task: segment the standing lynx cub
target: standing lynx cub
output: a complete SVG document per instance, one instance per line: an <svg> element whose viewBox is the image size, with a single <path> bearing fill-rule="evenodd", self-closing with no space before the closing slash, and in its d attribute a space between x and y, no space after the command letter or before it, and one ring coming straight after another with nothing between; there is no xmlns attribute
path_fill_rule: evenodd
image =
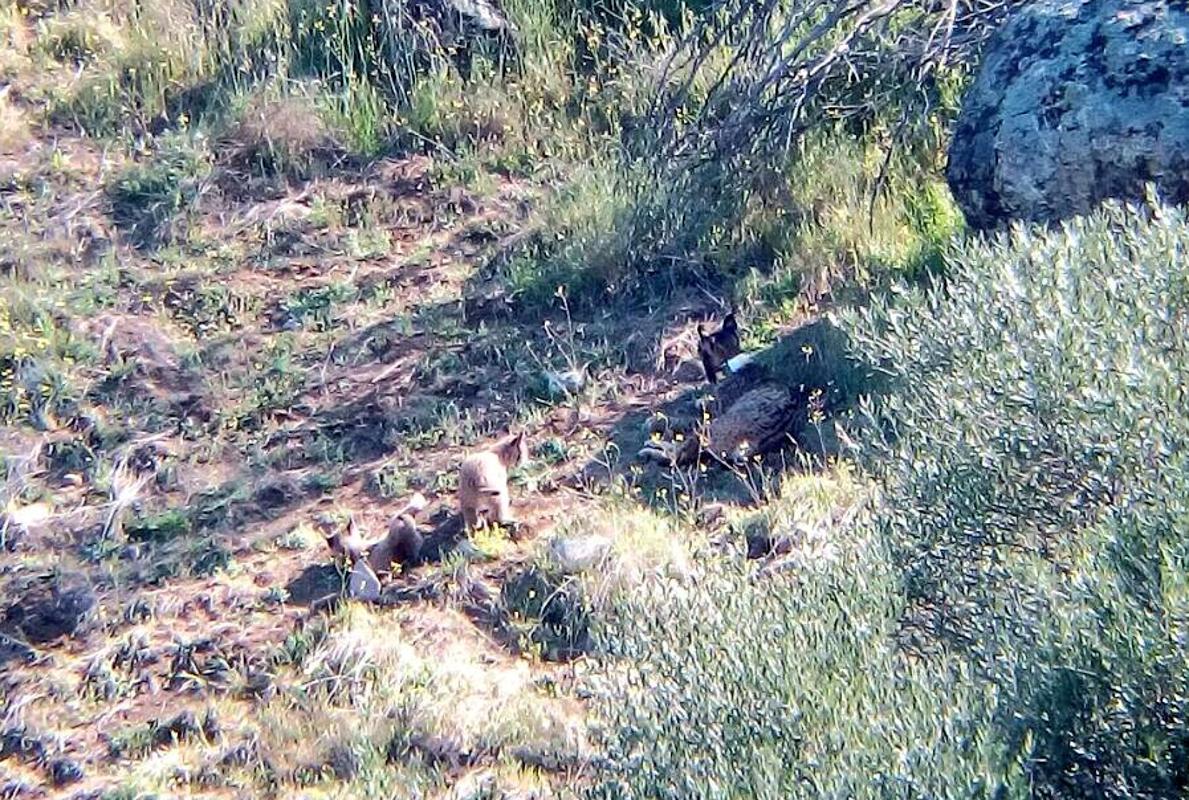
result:
<svg viewBox="0 0 1189 800"><path fill-rule="evenodd" d="M502 440L489 449L471 455L464 460L460 470L458 494L460 507L465 525L468 530L486 526L493 523L504 525L512 523L508 485L508 470L524 463L529 455L524 433L520 433Z"/></svg>

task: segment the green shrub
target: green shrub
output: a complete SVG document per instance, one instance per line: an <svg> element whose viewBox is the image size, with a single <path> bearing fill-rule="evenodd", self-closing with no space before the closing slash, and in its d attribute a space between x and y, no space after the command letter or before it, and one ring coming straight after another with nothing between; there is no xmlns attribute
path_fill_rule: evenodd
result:
<svg viewBox="0 0 1189 800"><path fill-rule="evenodd" d="M192 531L192 522L184 511L176 509L171 509L152 516L132 520L125 524L125 531L130 539L140 541L166 542L187 536Z"/></svg>
<svg viewBox="0 0 1189 800"><path fill-rule="evenodd" d="M990 702L957 659L913 662L903 657L893 644L899 608L895 578L877 553L853 551L838 562L795 579L756 580L741 569L714 565L692 585L668 584L639 589L602 622L599 639L607 666L595 703L606 761L589 796L600 798L843 798L980 796L998 758L989 734Z"/></svg>
<svg viewBox="0 0 1189 800"><path fill-rule="evenodd" d="M1050 232L1026 230L954 247L942 277L922 288L900 291L845 320L860 357L886 371L890 390L870 412L865 466L880 488L870 523L840 534L841 557L804 564L791 579L759 578L740 568L712 565L688 585L641 586L622 598L596 628L604 669L593 685L605 756L593 797L996 797L1180 797L1189 779L1189 662L1184 645L1189 619L1189 476L1183 446L1189 431L1184 389L1189 357L1183 326L1189 298L1189 228L1183 212L1164 208L1156 221L1113 207Z"/></svg>
<svg viewBox="0 0 1189 800"><path fill-rule="evenodd" d="M873 414L885 432L869 464L886 491L879 529L891 550L908 604L902 624L915 644L956 648L968 654L979 673L1004 692L996 714L1008 757L1024 764L1037 796L1176 797L1188 775L1183 717L1189 709L1189 661L1184 648L1189 477L1183 446L1189 433L1185 391L1189 352L1183 332L1189 290L1185 275L1189 230L1183 211L1163 210L1156 221L1117 207L1051 232L1016 230L1010 236L962 245L950 256L949 279L874 305L856 320L853 330L868 358L883 365L899 388Z"/></svg>

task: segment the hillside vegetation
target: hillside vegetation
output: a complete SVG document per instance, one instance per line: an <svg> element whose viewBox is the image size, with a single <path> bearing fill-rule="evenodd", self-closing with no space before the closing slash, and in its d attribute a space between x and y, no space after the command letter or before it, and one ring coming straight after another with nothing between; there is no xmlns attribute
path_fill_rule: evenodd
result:
<svg viewBox="0 0 1189 800"><path fill-rule="evenodd" d="M413 19L396 0L7 0L0 8L0 752L0 797L853 798L1180 797L1189 783L1186 635L1186 322L1189 222L1180 208L1112 206L1060 226L969 235L941 177L946 136L991 15L939 37L947 12L930 4L710 3L673 0L505 0L506 25L484 36L442 18ZM705 433L742 378L707 385L697 358L697 325L736 310L753 363L806 399L788 446L736 463L655 464L636 455L647 444ZM379 603L353 601L317 526L331 519L377 535L417 491L428 497L425 562L388 577ZM510 430L526 430L532 456L511 475L516 528L462 532L454 498L461 458Z"/></svg>

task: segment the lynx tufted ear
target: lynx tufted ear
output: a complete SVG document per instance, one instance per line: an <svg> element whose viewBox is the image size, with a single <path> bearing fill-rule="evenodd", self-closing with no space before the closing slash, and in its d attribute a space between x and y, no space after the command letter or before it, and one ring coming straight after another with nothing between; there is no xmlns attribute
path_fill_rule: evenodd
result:
<svg viewBox="0 0 1189 800"><path fill-rule="evenodd" d="M527 457L527 447L525 439L525 433L523 430L504 439L497 447L496 451L502 463L508 468L518 465Z"/></svg>

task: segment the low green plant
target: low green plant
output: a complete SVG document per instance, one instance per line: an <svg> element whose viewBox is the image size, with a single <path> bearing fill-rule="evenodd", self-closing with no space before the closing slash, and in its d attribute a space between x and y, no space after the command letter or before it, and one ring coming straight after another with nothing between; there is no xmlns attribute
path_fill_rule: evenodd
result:
<svg viewBox="0 0 1189 800"><path fill-rule="evenodd" d="M161 140L157 148L146 158L131 164L112 179L106 189L115 221L131 233L134 239L142 243L155 242L175 215L184 210L199 197L211 166L211 158L202 139L180 136Z"/></svg>
<svg viewBox="0 0 1189 800"><path fill-rule="evenodd" d="M187 536L192 531L192 523L188 515L184 510L171 509L155 515L126 522L124 528L130 539L160 542L167 542Z"/></svg>
<svg viewBox="0 0 1189 800"><path fill-rule="evenodd" d="M501 598L509 613L508 623L516 638L516 645L520 650L538 655L546 660L567 660L584 652L590 646L590 603L579 580L540 566L533 566L509 578L501 589Z"/></svg>
<svg viewBox="0 0 1189 800"><path fill-rule="evenodd" d="M347 282L337 282L326 285L301 289L288 296L281 304L288 318L319 331L329 330L335 323L334 311L336 306L357 299L359 293L355 286Z"/></svg>

